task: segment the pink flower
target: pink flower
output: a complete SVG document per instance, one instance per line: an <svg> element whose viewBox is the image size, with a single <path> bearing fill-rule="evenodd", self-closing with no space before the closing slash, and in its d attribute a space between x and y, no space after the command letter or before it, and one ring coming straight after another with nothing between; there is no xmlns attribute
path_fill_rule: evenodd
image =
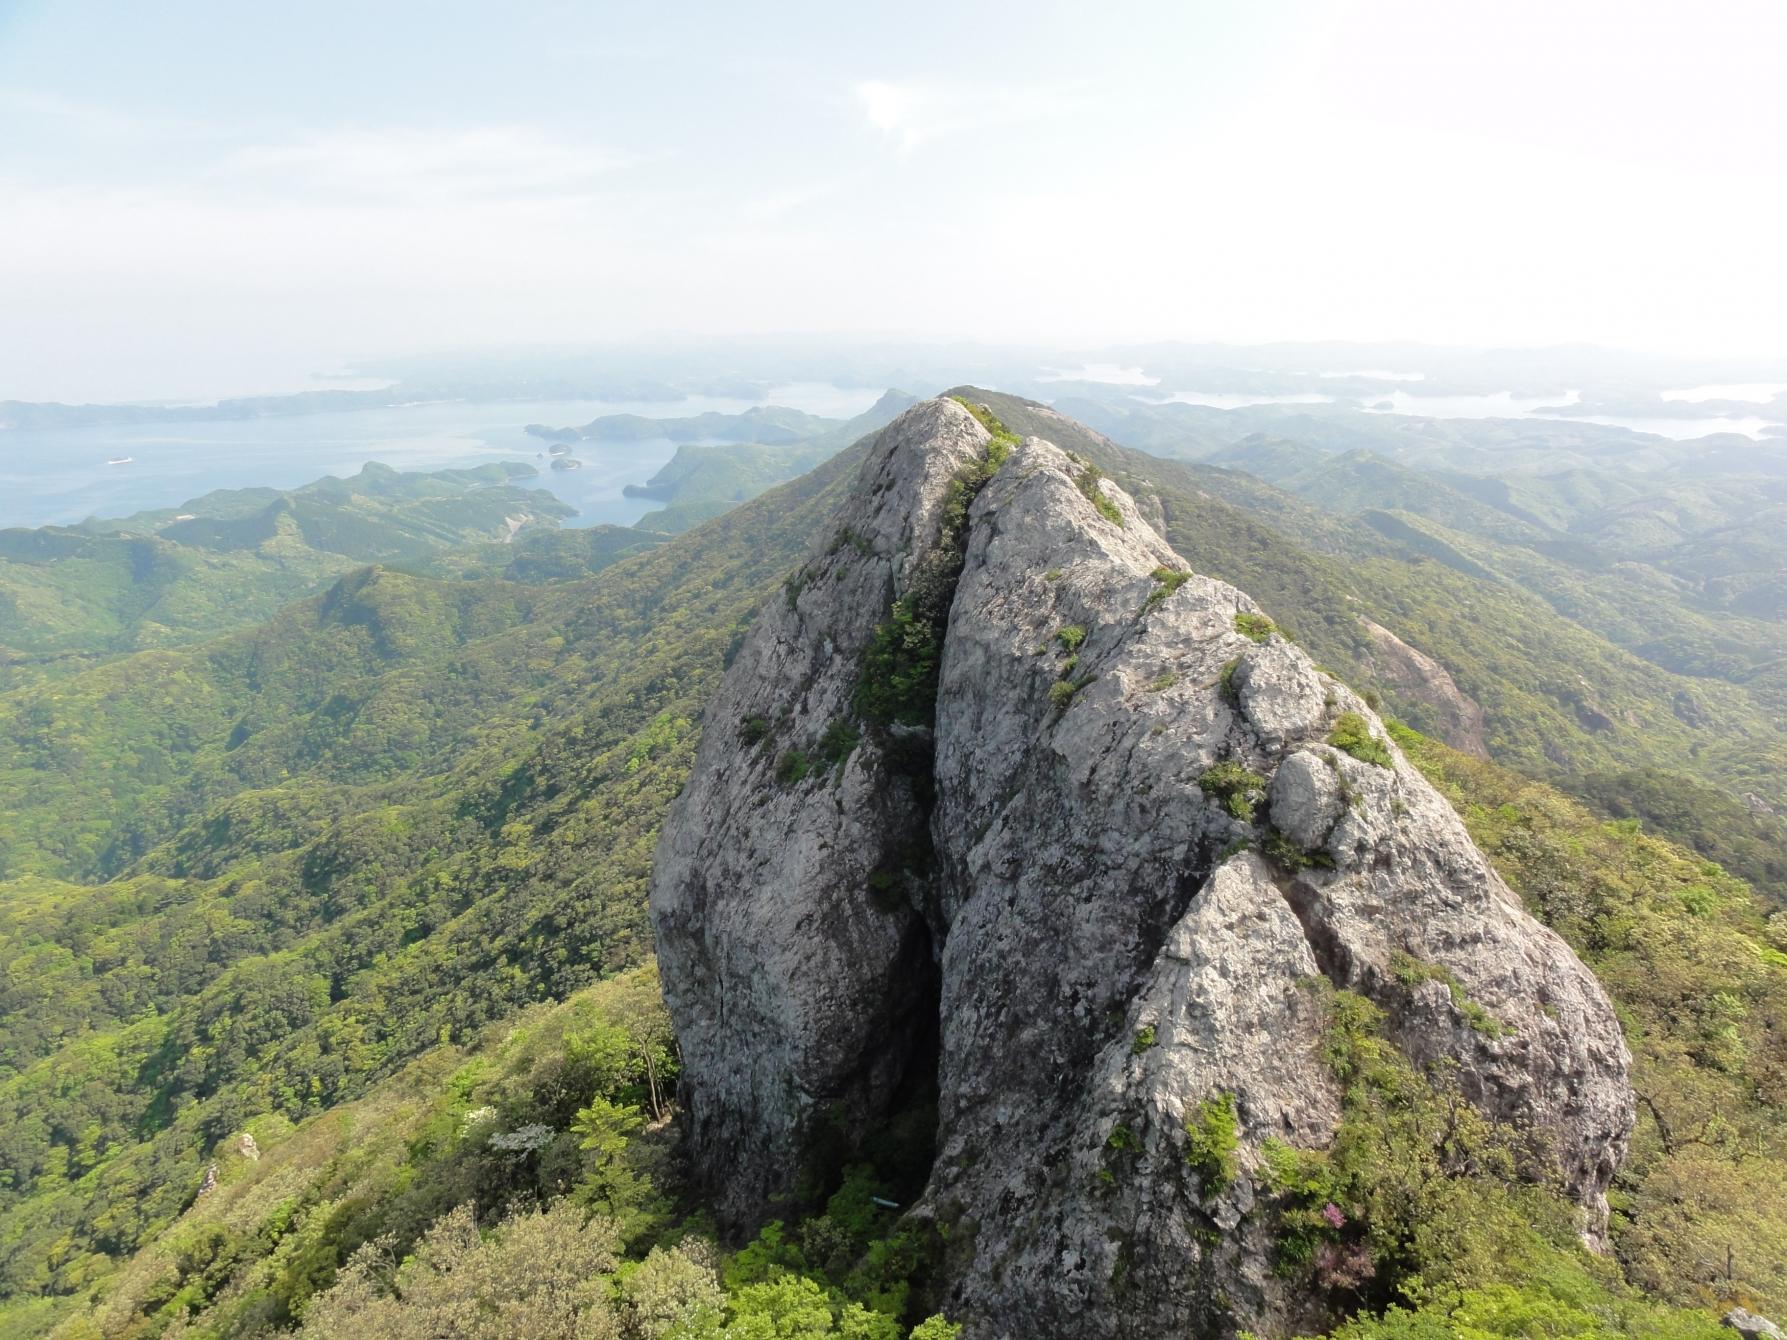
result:
<svg viewBox="0 0 1787 1340"><path fill-rule="evenodd" d="M1315 1254L1316 1281L1326 1288L1340 1290L1356 1290L1375 1276L1375 1264L1368 1247L1363 1243L1340 1244L1322 1243Z"/></svg>
<svg viewBox="0 0 1787 1340"><path fill-rule="evenodd" d="M1347 1221L1343 1212L1333 1203L1329 1202L1324 1207L1321 1212L1323 1218L1332 1229L1339 1229L1344 1226Z"/></svg>

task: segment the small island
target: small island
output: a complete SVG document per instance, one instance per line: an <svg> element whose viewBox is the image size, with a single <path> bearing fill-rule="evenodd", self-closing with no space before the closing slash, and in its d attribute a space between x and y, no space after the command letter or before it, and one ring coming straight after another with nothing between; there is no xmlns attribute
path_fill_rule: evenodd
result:
<svg viewBox="0 0 1787 1340"><path fill-rule="evenodd" d="M568 471L580 469L582 465L581 461L569 455L565 455L552 459L551 468L557 471Z"/></svg>

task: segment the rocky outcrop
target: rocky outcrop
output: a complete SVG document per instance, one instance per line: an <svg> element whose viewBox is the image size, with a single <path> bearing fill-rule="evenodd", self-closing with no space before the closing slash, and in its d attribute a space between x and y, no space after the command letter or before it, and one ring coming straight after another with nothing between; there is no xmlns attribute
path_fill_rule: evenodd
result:
<svg viewBox="0 0 1787 1340"><path fill-rule="evenodd" d="M1485 735L1485 715L1480 705L1460 689L1446 668L1431 657L1401 640L1391 630L1363 617L1360 622L1372 641L1371 665L1382 680L1431 711L1429 732L1455 749L1483 758L1489 758Z"/></svg>
<svg viewBox="0 0 1787 1340"><path fill-rule="evenodd" d="M1529 1136L1537 1166L1581 1202L1592 1237L1633 1116L1625 1047L1604 993L1564 943L1526 916L1439 796L1402 758L1366 705L1280 638L1248 596L1190 572L1120 490L1043 440L1021 442L974 497L992 434L952 401L929 401L897 419L869 447L858 486L786 591L763 610L710 710L693 777L665 824L652 891L663 981L683 1047L690 1150L726 1218L747 1227L905 1104L936 1101L936 1152L916 1215L948 1229L941 1301L972 1337L1171 1335L1292 1327L1320 1317L1304 1285L1278 1275L1257 1181L1266 1140L1319 1149L1333 1137L1342 1095L1322 1052L1326 1007L1312 980L1375 1000L1389 1036L1415 1063L1444 1062L1466 1099ZM1200 1172L1187 1132L1215 1104L1235 1125L1233 1175ZM889 686L926 693L923 713L888 712Z"/></svg>
<svg viewBox="0 0 1787 1340"><path fill-rule="evenodd" d="M1722 1325L1734 1331L1745 1340L1784 1340L1784 1334L1781 1328L1767 1318L1740 1307L1729 1310L1722 1318Z"/></svg>

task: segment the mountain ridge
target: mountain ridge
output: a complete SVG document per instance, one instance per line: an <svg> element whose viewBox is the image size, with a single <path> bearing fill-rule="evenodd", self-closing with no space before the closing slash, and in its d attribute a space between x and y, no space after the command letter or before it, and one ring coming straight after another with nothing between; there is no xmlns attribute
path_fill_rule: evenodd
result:
<svg viewBox="0 0 1787 1340"><path fill-rule="evenodd" d="M1336 1138L1348 1092L1325 1065L1323 988L1377 1013L1388 1046L1420 1063L1448 1062L1461 1098L1522 1135L1529 1177L1556 1182L1584 1208L1583 1233L1603 1242L1608 1187L1634 1120L1626 1049L1602 989L1561 940L1529 918L1356 694L1312 666L1245 594L1187 569L1122 489L1040 437L1019 440L985 407L945 398L910 409L871 443L856 485L784 593L761 612L715 699L690 782L665 821L651 891L666 998L683 1045L691 1153L724 1223L750 1228L886 1125L918 1121L935 1063L936 1146L913 1217L974 1250L945 1255L933 1287L973 1337L1287 1330L1324 1317L1320 1281L1273 1265L1273 1149L1318 1150Z"/></svg>

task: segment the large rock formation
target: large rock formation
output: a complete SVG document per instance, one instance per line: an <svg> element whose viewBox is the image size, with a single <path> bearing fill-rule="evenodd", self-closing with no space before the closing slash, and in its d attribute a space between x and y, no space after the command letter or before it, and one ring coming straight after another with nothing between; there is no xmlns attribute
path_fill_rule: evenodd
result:
<svg viewBox="0 0 1787 1340"><path fill-rule="evenodd" d="M936 1093L936 1155L917 1211L950 1227L942 1301L972 1337L1165 1336L1300 1324L1316 1316L1302 1286L1277 1275L1256 1182L1265 1140L1322 1148L1340 1119L1340 1091L1323 1054L1323 980L1378 1003L1390 1038L1416 1063L1444 1062L1466 1099L1527 1135L1539 1166L1583 1206L1586 1233L1601 1231L1606 1188L1633 1120L1625 1047L1604 993L1564 943L1530 919L1363 702L1277 635L1245 594L1187 569L1120 490L1045 441L1023 441L981 487L992 433L956 402L917 405L871 442L858 485L788 588L762 611L711 708L692 780L665 825L652 892L663 979L683 1049L691 1150L726 1219L742 1228L812 1189L802 1178L902 1105ZM1239 1141L1233 1178L1199 1173L1186 1133L1214 1103L1234 1113Z"/></svg>

